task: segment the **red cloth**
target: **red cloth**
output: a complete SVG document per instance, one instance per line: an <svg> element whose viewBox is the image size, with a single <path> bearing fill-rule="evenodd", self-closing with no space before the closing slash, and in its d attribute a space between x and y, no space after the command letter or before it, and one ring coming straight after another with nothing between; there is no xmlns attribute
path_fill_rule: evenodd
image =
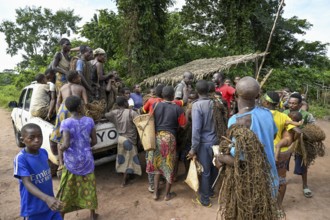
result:
<svg viewBox="0 0 330 220"><path fill-rule="evenodd" d="M147 112L152 113L153 111L153 107L154 103L159 102L160 102L164 99L158 97L156 98L149 98L147 102L144 105L142 109L144 113L149 113ZM181 100L173 100L173 104L174 103L180 107L184 106L183 105L183 101Z"/></svg>
<svg viewBox="0 0 330 220"><path fill-rule="evenodd" d="M220 87L216 87L215 91L218 92L220 92L222 96L223 100L225 100L227 102L228 110L230 110L231 105L231 101L234 99L235 89L232 87L225 84L224 84Z"/></svg>

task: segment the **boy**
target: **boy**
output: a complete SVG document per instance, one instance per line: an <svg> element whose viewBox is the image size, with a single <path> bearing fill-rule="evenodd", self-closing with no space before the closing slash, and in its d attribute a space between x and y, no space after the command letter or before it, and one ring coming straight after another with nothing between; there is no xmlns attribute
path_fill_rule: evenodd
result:
<svg viewBox="0 0 330 220"><path fill-rule="evenodd" d="M56 220L62 219L59 212L57 212L61 207L62 203L58 200L54 198L51 173L48 163L48 155L45 149L40 149L42 144L43 139L41 129L38 125L30 123L23 126L21 132L21 140L26 147L20 151L15 158L14 163L14 177L19 179L21 203L21 215L24 219L35 220L49 219Z"/></svg>

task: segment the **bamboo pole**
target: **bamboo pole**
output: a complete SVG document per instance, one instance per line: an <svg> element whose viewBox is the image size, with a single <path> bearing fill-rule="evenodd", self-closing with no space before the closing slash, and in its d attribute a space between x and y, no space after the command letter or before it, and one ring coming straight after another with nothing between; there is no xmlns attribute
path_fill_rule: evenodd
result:
<svg viewBox="0 0 330 220"><path fill-rule="evenodd" d="M263 79L261 83L260 82L260 87L261 89L271 74L273 70L272 68L266 75Z"/></svg>
<svg viewBox="0 0 330 220"><path fill-rule="evenodd" d="M262 59L261 63L259 67L259 69L256 76L256 77L257 82L260 74L260 72L262 67L264 63L266 55L268 52L270 45L273 33L274 33L276 25L278 19L284 3L284 0L281 0L280 4L279 5L278 9L274 22L267 44L265 52L265 54Z"/></svg>

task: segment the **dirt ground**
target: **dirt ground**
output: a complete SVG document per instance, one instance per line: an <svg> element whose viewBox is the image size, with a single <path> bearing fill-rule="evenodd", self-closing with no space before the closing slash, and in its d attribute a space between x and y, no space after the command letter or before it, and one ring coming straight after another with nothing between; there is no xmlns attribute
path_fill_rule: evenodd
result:
<svg viewBox="0 0 330 220"><path fill-rule="evenodd" d="M97 180L97 191L99 206L97 211L100 220L135 219L185 220L206 219L216 219L216 215L218 207L216 198L212 200L213 206L210 208L201 207L192 203L192 200L195 196L194 192L184 183L182 178L172 186L173 191L177 193L177 197L170 201L153 201L152 194L147 191L147 177L145 173L140 177L136 177L125 189L120 187L121 176L115 173L115 163L111 162L103 165L97 166L95 172ZM326 155L322 158L318 158L315 164L310 167L309 174L309 184L310 188L313 192L313 198L308 199L303 196L302 189L301 178L292 174L293 163L291 159L291 170L288 176L288 180L287 193L284 200L284 204L288 220L295 220L293 219L305 220L309 219L318 220L330 219L330 162L329 158L330 138L330 121L318 121L318 125L322 127L328 136L325 142L327 149ZM14 139L14 134L10 118L10 114L7 110L0 109L1 128L0 138L0 220L5 220L20 219L19 214L20 205L18 185L17 180L13 178L13 159L20 149L16 147ZM86 210L81 210L66 215L66 219L78 220L88 219L89 212ZM57 192L59 184L59 179L55 178L53 180L55 193ZM140 156L141 161L144 161L144 155L142 152ZM183 173L182 165L179 170L179 174Z"/></svg>

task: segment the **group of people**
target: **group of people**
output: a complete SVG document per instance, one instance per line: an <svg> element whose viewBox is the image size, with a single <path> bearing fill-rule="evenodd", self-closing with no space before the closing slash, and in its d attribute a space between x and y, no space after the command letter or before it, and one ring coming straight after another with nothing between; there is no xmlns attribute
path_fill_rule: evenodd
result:
<svg viewBox="0 0 330 220"><path fill-rule="evenodd" d="M270 191L273 198L277 197L279 214L284 213L282 203L286 189L286 174L293 149L291 145L301 133L300 127L315 121L312 115L302 108L303 100L300 94L285 95L270 91L261 95L260 86L253 77L236 77L232 87L222 72L215 73L211 81L199 80L193 87L194 75L190 72L184 72L182 81L174 87L160 84L150 90L149 94L143 96L139 85L134 85L132 94L130 89L117 84L121 80L114 74L104 74L105 51L99 48L93 51L87 46L80 47L80 57L70 59L69 52L71 48L69 39L61 39L62 51L56 54L50 70L44 75L38 75L37 81L42 91L47 91L47 80L55 84L49 86L49 108L34 108L35 116L51 119L53 112L57 111L54 131L50 138L54 152L59 156L61 176L59 192L54 198L50 171L47 162L47 152L41 148L42 136L40 126L33 124L27 124L21 129L22 139L25 147L16 157L14 163L14 176L20 180L21 206L21 215L30 219L63 219L65 213L80 209L91 209L91 219L95 219L97 206L96 184L94 172L94 163L91 147L97 143L94 120L83 115L83 105L92 101L102 99L106 101L105 118L114 123L119 134L116 161L116 171L123 174L122 187L125 187L132 174L142 175L142 169L138 154L138 147L141 143L133 120L140 114L149 114L154 117L156 150L146 152L146 171L148 175L148 189L153 195L153 200L159 200L160 192L160 182L166 182L164 201L168 201L177 195L170 190L177 177L179 160L183 160L187 173L190 159L197 159L203 167L199 185L198 196L192 201L196 204L207 207L212 206L211 200L215 195L213 185L216 180L218 169L224 166L235 166L235 140L231 140L233 144L229 151L215 154L212 147L221 144L228 128L234 125L241 125L253 131L263 146L269 168L268 172L272 183ZM294 174L302 175L304 196L311 198L312 193L307 184L307 168L302 162L301 155L296 153ZM279 106L287 109L281 113Z"/></svg>

